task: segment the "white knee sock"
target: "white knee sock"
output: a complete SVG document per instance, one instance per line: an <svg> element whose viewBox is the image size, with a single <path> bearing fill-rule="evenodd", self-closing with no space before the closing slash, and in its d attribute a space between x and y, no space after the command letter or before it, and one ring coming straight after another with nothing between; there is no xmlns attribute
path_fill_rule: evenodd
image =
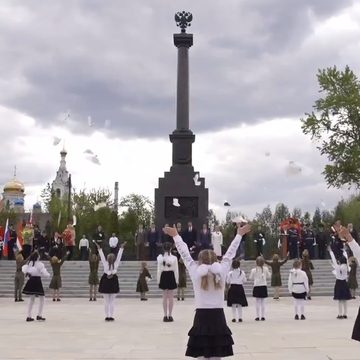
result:
<svg viewBox="0 0 360 360"><path fill-rule="evenodd" d="M299 301L300 314L302 315L306 315L304 313L305 302L304 299L298 299Z"/></svg>
<svg viewBox="0 0 360 360"><path fill-rule="evenodd" d="M106 317L110 317L109 312L110 295L111 294L103 294L104 298L105 313Z"/></svg>
<svg viewBox="0 0 360 360"><path fill-rule="evenodd" d="M29 303L28 308L28 317L31 317L32 313L32 309L34 304L35 299L35 295L32 295L31 294Z"/></svg>
<svg viewBox="0 0 360 360"><path fill-rule="evenodd" d="M42 317L43 310L44 304L44 296L39 296L39 301L38 316Z"/></svg>
<svg viewBox="0 0 360 360"><path fill-rule="evenodd" d="M237 308L238 314L238 319L242 319L242 306L240 305L239 304Z"/></svg>
<svg viewBox="0 0 360 360"><path fill-rule="evenodd" d="M342 301L340 300L338 300L338 315L341 316L342 316L343 311L342 310Z"/></svg>
<svg viewBox="0 0 360 360"><path fill-rule="evenodd" d="M260 318L260 308L261 300L260 298L256 298L256 317L259 318Z"/></svg>
<svg viewBox="0 0 360 360"><path fill-rule="evenodd" d="M344 310L343 315L347 316L347 302L345 299L343 302L343 308Z"/></svg>
<svg viewBox="0 0 360 360"><path fill-rule="evenodd" d="M113 319L114 314L115 304L116 294L109 294L109 317L112 317Z"/></svg>
<svg viewBox="0 0 360 360"><path fill-rule="evenodd" d="M232 306L232 311L233 319L238 320L237 313L237 306L238 305L234 304Z"/></svg>
<svg viewBox="0 0 360 360"><path fill-rule="evenodd" d="M263 298L259 299L262 301L260 301L261 309L262 317L266 318L265 317L265 299Z"/></svg>
<svg viewBox="0 0 360 360"><path fill-rule="evenodd" d="M298 300L300 300L295 298L294 301L294 307L295 315L299 315L299 304Z"/></svg>

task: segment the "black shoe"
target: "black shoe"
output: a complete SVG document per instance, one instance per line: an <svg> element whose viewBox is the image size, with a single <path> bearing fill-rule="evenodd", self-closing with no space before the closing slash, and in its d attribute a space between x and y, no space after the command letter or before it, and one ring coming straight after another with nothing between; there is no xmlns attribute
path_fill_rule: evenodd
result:
<svg viewBox="0 0 360 360"><path fill-rule="evenodd" d="M180 301L180 297L177 297L177 300Z"/></svg>
<svg viewBox="0 0 360 360"><path fill-rule="evenodd" d="M15 298L15 302L18 302L20 300L16 299Z"/></svg>
<svg viewBox="0 0 360 360"><path fill-rule="evenodd" d="M57 300L58 302L62 300L60 299L59 297Z"/></svg>
<svg viewBox="0 0 360 360"><path fill-rule="evenodd" d="M55 302L56 300L54 297L52 301Z"/></svg>
<svg viewBox="0 0 360 360"><path fill-rule="evenodd" d="M304 315L301 315L301 318L299 319L304 320L306 319Z"/></svg>
<svg viewBox="0 0 360 360"><path fill-rule="evenodd" d="M169 316L168 318L168 322L173 322L174 320L172 316Z"/></svg>
<svg viewBox="0 0 360 360"><path fill-rule="evenodd" d="M168 317L166 316L163 317L163 322L169 322Z"/></svg>
<svg viewBox="0 0 360 360"><path fill-rule="evenodd" d="M184 298L181 298L182 301L184 301Z"/></svg>
<svg viewBox="0 0 360 360"><path fill-rule="evenodd" d="M145 298L142 298L139 300L143 301L147 301L149 299Z"/></svg>
<svg viewBox="0 0 360 360"><path fill-rule="evenodd" d="M20 302L22 302L25 301L21 298L17 300Z"/></svg>
<svg viewBox="0 0 360 360"><path fill-rule="evenodd" d="M89 301L93 301L92 297L91 299L90 297Z"/></svg>
<svg viewBox="0 0 360 360"><path fill-rule="evenodd" d="M237 320L240 322L243 322L243 320L241 319Z"/></svg>
<svg viewBox="0 0 360 360"><path fill-rule="evenodd" d="M97 301L97 299L95 298L93 298L93 301Z"/></svg>
<svg viewBox="0 0 360 360"><path fill-rule="evenodd" d="M309 296L308 295L307 300L311 300L311 296Z"/></svg>
<svg viewBox="0 0 360 360"><path fill-rule="evenodd" d="M236 320L237 319L232 319L232 323L233 321L235 324Z"/></svg>
<svg viewBox="0 0 360 360"><path fill-rule="evenodd" d="M354 296L352 296L351 299L356 299L356 297Z"/></svg>
<svg viewBox="0 0 360 360"><path fill-rule="evenodd" d="M34 318L28 317L27 316L26 321L29 322L34 321Z"/></svg>
<svg viewBox="0 0 360 360"><path fill-rule="evenodd" d="M36 320L41 321L45 321L46 319L41 316L38 316L37 315Z"/></svg>
<svg viewBox="0 0 360 360"><path fill-rule="evenodd" d="M342 319L342 315L338 315L337 318L338 319Z"/></svg>
<svg viewBox="0 0 360 360"><path fill-rule="evenodd" d="M109 321L114 321L115 319L113 317L109 317Z"/></svg>
<svg viewBox="0 0 360 360"><path fill-rule="evenodd" d="M261 321L265 321L265 318L263 317L262 316Z"/></svg>
<svg viewBox="0 0 360 360"><path fill-rule="evenodd" d="M110 319L111 318L107 317L106 316L105 321L110 321Z"/></svg>
<svg viewBox="0 0 360 360"><path fill-rule="evenodd" d="M299 320L299 316L296 314L294 319L297 320Z"/></svg>
<svg viewBox="0 0 360 360"><path fill-rule="evenodd" d="M347 315L343 315L342 319L343 317L343 319L347 319Z"/></svg>
<svg viewBox="0 0 360 360"><path fill-rule="evenodd" d="M256 316L255 321L259 321L260 320L258 316L257 318Z"/></svg>

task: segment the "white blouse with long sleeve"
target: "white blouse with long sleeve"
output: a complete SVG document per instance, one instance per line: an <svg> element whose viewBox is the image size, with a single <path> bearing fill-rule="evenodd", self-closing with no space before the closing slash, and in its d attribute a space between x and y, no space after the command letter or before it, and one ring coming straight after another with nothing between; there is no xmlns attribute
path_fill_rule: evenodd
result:
<svg viewBox="0 0 360 360"><path fill-rule="evenodd" d="M179 235L174 237L175 245L188 271L193 284L195 299L195 304L197 309L210 308L223 308L224 298L224 290L226 277L230 269L232 259L236 256L236 251L240 244L241 240L241 236L236 234L236 236L230 245L220 264L221 268L220 279L221 287L217 289L211 281L209 281L208 291L201 288L201 280L202 276L197 272L199 265L191 256L188 248L186 244Z"/></svg>
<svg viewBox="0 0 360 360"><path fill-rule="evenodd" d="M308 293L309 291L309 283L308 278L304 270L298 269L291 269L290 272L288 282L288 289L290 293L294 293L301 294L305 292Z"/></svg>
<svg viewBox="0 0 360 360"><path fill-rule="evenodd" d="M269 270L268 267L264 266L263 267L257 266L258 267L252 269L250 273L249 278L250 280L254 280L254 287L259 286L267 286L267 279L270 279L271 275Z"/></svg>
<svg viewBox="0 0 360 360"><path fill-rule="evenodd" d="M105 257L102 249L99 249L99 254L103 265L104 271L105 274L110 275L115 275L117 272L118 267L120 263L121 258L124 250L123 248L120 248L117 255L116 259L114 263L114 268L113 266L110 270L109 264Z"/></svg>
<svg viewBox="0 0 360 360"><path fill-rule="evenodd" d="M357 260L360 264L360 246L353 238L353 240L347 243L353 253L354 257L356 257Z"/></svg>
<svg viewBox="0 0 360 360"><path fill-rule="evenodd" d="M348 273L349 269L347 264L338 264L334 254L333 251L330 251L331 261L332 259L332 265L334 269L334 272L333 272L337 280L347 280L348 276Z"/></svg>
<svg viewBox="0 0 360 360"><path fill-rule="evenodd" d="M178 261L177 257L171 254L166 253L158 255L157 260L157 280L158 284L160 283L161 273L164 271L173 271L174 273L176 283L178 284L179 280Z"/></svg>
<svg viewBox="0 0 360 360"><path fill-rule="evenodd" d="M233 270L228 273L226 281L227 284L232 284L241 285L245 283L247 281L245 272L241 270L239 268Z"/></svg>
<svg viewBox="0 0 360 360"><path fill-rule="evenodd" d="M50 277L50 275L48 271L46 270L45 266L42 262L38 261L37 261L33 264L32 262L28 264L23 265L22 268L22 272L26 274L30 274L31 276L38 277Z"/></svg>

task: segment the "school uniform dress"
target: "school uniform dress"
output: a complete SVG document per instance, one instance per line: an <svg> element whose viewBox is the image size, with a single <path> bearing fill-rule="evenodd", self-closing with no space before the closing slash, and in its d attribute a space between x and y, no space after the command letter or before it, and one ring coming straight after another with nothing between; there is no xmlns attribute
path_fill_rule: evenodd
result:
<svg viewBox="0 0 360 360"><path fill-rule="evenodd" d="M32 262L23 266L22 269L23 273L27 276L30 276L23 290L23 294L30 295L43 296L45 295L41 279L41 277L50 277L50 275L46 269L44 263L37 261L33 264Z"/></svg>
<svg viewBox="0 0 360 360"><path fill-rule="evenodd" d="M301 261L301 270L305 271L306 274L308 278L309 282L309 286L312 286L314 282L313 283L313 278L311 270L315 269L309 257L304 257Z"/></svg>
<svg viewBox="0 0 360 360"><path fill-rule="evenodd" d="M175 245L189 273L194 289L196 310L193 325L188 333L189 337L187 346L186 355L194 358L201 357L225 357L233 355L232 345L234 344L231 331L226 323L223 307L224 290L226 278L230 269L231 263L241 242L241 236L237 235L229 247L221 262L217 262L211 265L199 265L191 256L187 245L178 234L174 239ZM218 289L211 280L214 276L209 276L208 289L204 290L201 286L202 277L208 274L211 275L215 274L215 277L221 285Z"/></svg>
<svg viewBox="0 0 360 360"><path fill-rule="evenodd" d="M332 259L332 265L334 269L333 273L335 274L336 280L334 288L334 295L333 299L336 300L349 300L351 299L351 295L349 287L347 282L348 274L348 268L347 264L338 264L335 257L334 253L330 250L331 261Z"/></svg>
<svg viewBox="0 0 360 360"><path fill-rule="evenodd" d="M227 296L227 306L230 307L234 304L241 305L243 307L247 307L248 305L247 299L245 293L243 285L246 281L246 276L245 272L240 269L235 269L230 271L227 278L226 282L230 285Z"/></svg>
<svg viewBox="0 0 360 360"><path fill-rule="evenodd" d="M309 282L308 278L306 274L303 270L297 269L292 269L290 272L288 282L288 289L290 294L296 299L306 299L306 296L309 291Z"/></svg>
<svg viewBox="0 0 360 360"><path fill-rule="evenodd" d="M268 298L267 281L271 276L269 269L265 266L261 267L257 266L257 267L252 269L250 273L249 279L254 281L254 285L252 295L256 298Z"/></svg>
<svg viewBox="0 0 360 360"><path fill-rule="evenodd" d="M271 286L274 287L280 287L282 286L282 282L280 269L287 261L288 260L287 257L283 260L273 261L265 261L265 264L271 267Z"/></svg>
<svg viewBox="0 0 360 360"><path fill-rule="evenodd" d="M179 274L178 287L181 288L186 288L187 286L186 268L184 263L183 262L179 260L178 263Z"/></svg>
<svg viewBox="0 0 360 360"><path fill-rule="evenodd" d="M104 273L101 278L99 287L98 292L105 294L112 294L119 293L120 289L119 286L119 282L117 274L117 270L123 253L124 248L120 248L119 250L113 267L110 268L108 262L105 257L102 249L99 250L99 254L104 268Z"/></svg>
<svg viewBox="0 0 360 360"><path fill-rule="evenodd" d="M177 257L171 254L166 253L157 257L157 279L160 289L165 290L172 290L176 289L179 280L179 276L178 263Z"/></svg>
<svg viewBox="0 0 360 360"><path fill-rule="evenodd" d="M359 309L358 313L353 329L352 335L352 339L355 340L360 341L360 306ZM354 240L352 240L352 241L348 243L348 245L359 263L360 261L360 245Z"/></svg>
<svg viewBox="0 0 360 360"><path fill-rule="evenodd" d="M99 264L99 260L97 257L97 260L93 261L94 260L89 260L89 264L90 270L88 281L89 285L98 285L99 283L98 270Z"/></svg>
<svg viewBox="0 0 360 360"><path fill-rule="evenodd" d="M53 274L52 278L50 282L49 288L52 289L57 290L61 288L62 286L61 271L61 267L63 264L65 260L65 257L59 262L54 263L50 261L51 266L52 268Z"/></svg>
<svg viewBox="0 0 360 360"><path fill-rule="evenodd" d="M140 272L139 277L137 283L136 292L143 293L148 292L149 290L147 280L147 278L151 279L152 278L150 273L149 273L148 269L145 268Z"/></svg>

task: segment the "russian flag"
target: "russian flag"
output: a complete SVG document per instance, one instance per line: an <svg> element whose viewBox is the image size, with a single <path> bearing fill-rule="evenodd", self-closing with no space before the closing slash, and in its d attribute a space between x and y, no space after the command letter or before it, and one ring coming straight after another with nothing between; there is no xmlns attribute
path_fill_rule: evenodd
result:
<svg viewBox="0 0 360 360"><path fill-rule="evenodd" d="M7 219L6 222L4 234L3 254L6 258L8 255L8 245L10 238L9 221L9 219Z"/></svg>
<svg viewBox="0 0 360 360"><path fill-rule="evenodd" d="M23 230L22 224L20 223L17 230L18 230L17 233L17 238L16 245L19 251L21 251L22 250L23 242L22 232Z"/></svg>

